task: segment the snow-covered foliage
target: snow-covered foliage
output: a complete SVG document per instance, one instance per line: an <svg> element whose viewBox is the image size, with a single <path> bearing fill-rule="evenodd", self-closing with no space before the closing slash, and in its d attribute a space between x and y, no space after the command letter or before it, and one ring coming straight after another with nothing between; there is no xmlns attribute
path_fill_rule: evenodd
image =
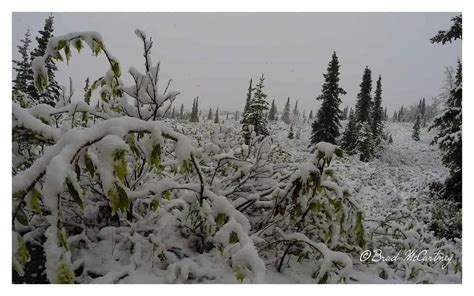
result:
<svg viewBox="0 0 474 296"><path fill-rule="evenodd" d="M135 31L145 47L145 75L132 67L129 71L136 83L129 87L122 86L119 63L109 54L99 33L74 33L53 38L46 54L58 58L62 49L68 60L69 45L81 49L83 41L96 53L104 52L111 66L104 76L94 81L82 101L74 98L71 85L61 106L38 105L28 109L13 103L13 200L12 265L19 275L26 275L32 263L45 268L38 276L51 283L424 283L461 281L461 241L435 237L430 228L433 219L429 201L425 202L428 180L444 178L447 172L438 164L438 150L430 146L424 136L418 143L410 139L410 127L398 124L389 127L395 141L376 161L364 163L355 156L344 156L340 147L321 141L309 149L310 123L294 122L296 138L287 139L288 125L278 120L265 126L267 133L257 133L250 124L247 141L240 136L241 125L236 119L217 124L209 121L193 122L163 118L176 96L177 92L157 91L159 64L152 64L149 53L153 42L141 31ZM379 262L360 260L363 251L377 249L392 256L397 252L412 249L440 251L453 258L445 269L442 262L413 262L409 261ZM41 91L47 83L42 75L42 58L35 59L37 87ZM33 259L31 245L40 248L44 256Z"/></svg>

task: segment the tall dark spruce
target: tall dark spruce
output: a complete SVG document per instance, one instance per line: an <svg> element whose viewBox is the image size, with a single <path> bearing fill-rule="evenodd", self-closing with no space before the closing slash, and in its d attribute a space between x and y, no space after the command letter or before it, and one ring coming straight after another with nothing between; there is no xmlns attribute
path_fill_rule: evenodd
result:
<svg viewBox="0 0 474 296"><path fill-rule="evenodd" d="M246 114L248 111L250 104L250 102L252 98L252 93L254 89L252 86L252 77L249 82L249 86L247 91L246 102L244 107L243 114ZM241 123L243 123L244 118L243 117Z"/></svg>
<svg viewBox="0 0 474 296"><path fill-rule="evenodd" d="M32 40L30 39L31 34L29 28L25 34L24 39L20 40L21 44L17 46L18 51L20 55L20 59L16 60L13 60L13 68L16 73L15 79L13 81L13 91L16 98L22 98L20 103L27 104L27 102L32 103L22 95L27 93L29 85L31 85L33 78L31 71L31 63L29 49ZM22 107L27 107L26 105Z"/></svg>
<svg viewBox="0 0 474 296"><path fill-rule="evenodd" d="M256 86L254 91L253 96L250 101L247 112L244 114L242 132L244 139L246 144L249 144L252 132L251 125L256 136L266 136L270 134L267 128L267 118L266 113L269 109L269 105L266 99L267 95L263 92L264 84L264 77L263 73Z"/></svg>
<svg viewBox="0 0 474 296"><path fill-rule="evenodd" d="M444 165L448 167L450 174L444 185L444 198L453 200L462 205L462 62L458 60L454 86L451 90L444 109L442 113L435 118L429 129L437 129L438 133L435 137L432 144L438 144L442 152L442 158ZM462 40L462 16L460 15L452 19L453 23L452 27L447 31L439 31L437 35L431 39L431 43L440 43L444 44L458 39Z"/></svg>
<svg viewBox="0 0 474 296"><path fill-rule="evenodd" d="M288 97L287 101L284 107L283 112L281 117L282 121L286 123L286 124L290 124L291 120L290 115L290 98Z"/></svg>
<svg viewBox="0 0 474 296"><path fill-rule="evenodd" d="M373 138L374 140L373 145L374 143L374 149L378 147L382 143L383 132L384 110L382 106L382 92L381 77L380 75L376 83L376 87L372 112L372 119L371 121Z"/></svg>
<svg viewBox="0 0 474 296"><path fill-rule="evenodd" d="M331 60L328 65L327 73L323 75L325 81L322 86L321 95L316 99L322 101L321 106L317 113L316 118L312 125L311 143L316 144L319 142L327 142L336 144L340 134L339 131L342 113L339 107L341 103L340 95L346 94L346 91L339 87L339 71L340 65L336 53L334 52Z"/></svg>
<svg viewBox="0 0 474 296"><path fill-rule="evenodd" d="M28 86L28 93L31 97L35 104L48 104L54 107L60 96L61 87L58 84L55 78L55 71L57 71L56 65L51 56L46 59L46 67L48 74L48 86L42 94L38 94L33 82ZM54 16L50 15L45 21L44 28L38 32L40 36L36 37L37 47L31 52L30 56L31 60L37 57L44 55L47 49L48 44L49 40L53 37L54 25ZM33 78L33 71L30 67L30 74Z"/></svg>

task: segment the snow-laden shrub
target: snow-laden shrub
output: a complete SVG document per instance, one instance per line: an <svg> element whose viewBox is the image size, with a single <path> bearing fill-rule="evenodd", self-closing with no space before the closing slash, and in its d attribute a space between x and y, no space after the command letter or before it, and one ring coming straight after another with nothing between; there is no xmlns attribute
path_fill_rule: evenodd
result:
<svg viewBox="0 0 474 296"><path fill-rule="evenodd" d="M352 258L346 254L360 249L366 245L362 213L356 204L351 198L347 187L330 165L335 156L342 156L342 150L337 146L320 141L315 147L315 154L310 161L301 165L288 179L283 188L276 189L273 193L274 199L274 207L264 217L258 226L260 229L257 234L268 241L268 245L264 246L267 252L273 249L277 254L270 255L277 265L277 270L281 271L293 255L298 262L309 261L314 262L313 276L318 283L338 282L346 282L352 268Z"/></svg>
<svg viewBox="0 0 474 296"><path fill-rule="evenodd" d="M35 82L39 92L44 91L48 82L44 75L44 60L47 55L62 61L62 53L69 60L71 45L80 51L85 41L95 54L104 53L111 67L104 77L95 80L85 94L84 101L72 102L72 86L69 96L56 106L38 105L30 109L25 109L13 103L14 152L20 159L25 150L19 149L22 145L40 144L39 151L28 165L15 165L13 179L14 267L21 274L30 258L24 241L41 245L44 250L47 279L50 283L115 282L144 268L170 273L169 281L211 279L214 275L201 267L196 253L212 252L227 260L240 279L247 278L256 282L263 282L265 267L248 235L251 227L249 221L226 198L211 191L199 160L202 151L197 148L196 142L155 120L165 114L178 92L167 92L169 83L162 95L157 91L159 63L153 67L149 53L152 43L141 30L136 32L145 47L145 75L133 68L129 70L136 84L125 88L120 79L121 73L119 64L106 48L98 33L73 33L51 39L46 55L34 61ZM98 98L92 96L99 87ZM133 105L129 105L129 97L135 100ZM180 262L185 256L187 264ZM96 260L103 255L100 264Z"/></svg>

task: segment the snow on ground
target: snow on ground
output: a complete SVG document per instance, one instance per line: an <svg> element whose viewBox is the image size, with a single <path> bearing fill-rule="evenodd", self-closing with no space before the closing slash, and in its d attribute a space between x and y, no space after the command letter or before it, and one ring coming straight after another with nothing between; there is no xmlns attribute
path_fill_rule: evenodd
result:
<svg viewBox="0 0 474 296"><path fill-rule="evenodd" d="M448 174L448 170L442 165L438 147L430 144L434 136L434 132L428 132L427 128L421 129L421 138L419 142L415 141L411 138L412 128L412 123L402 123L386 122L385 131L392 135L393 143L385 146L379 158L374 159L367 163L362 162L355 156L344 155L343 159L338 159L332 164L352 190L352 194L366 212L366 219L383 214L385 209L395 206L402 207L407 199L414 198L426 193L427 187L431 182L444 180ZM292 161L296 163L307 159L311 154L309 149L311 129L310 123L302 124L294 128L296 133L301 132L300 139L287 139L288 127L278 121L273 127L274 135L282 145L292 156Z"/></svg>
<svg viewBox="0 0 474 296"><path fill-rule="evenodd" d="M409 200L427 194L429 183L444 180L448 174L447 169L442 165L439 150L436 145L429 145L435 135L424 127L421 131L421 139L418 143L411 138L412 130L412 123L401 123L385 122L385 131L392 135L393 143L386 144L379 158L374 159L367 163L361 162L357 156L344 155L343 159L337 159L331 164L352 190L352 195L362 208L365 213L365 219L384 219L391 210L404 208ZM311 156L310 142L311 122L300 122L294 125L295 139L288 139L289 126L280 121L270 123L271 136L274 144L278 145L289 154L288 165L292 164L296 165L302 163ZM298 263L294 257L288 267L280 273L276 271L275 266L267 265L265 283L315 283L310 275L314 267L310 264ZM362 283L388 283L380 279L377 279L361 271L354 271ZM197 125L207 125L234 128L237 123L231 119L219 125L203 122ZM459 282L461 277L440 276L436 282ZM230 282L234 281L231 274L220 279L227 278ZM186 127L182 130L185 133L190 131ZM343 122L343 128L347 122Z"/></svg>

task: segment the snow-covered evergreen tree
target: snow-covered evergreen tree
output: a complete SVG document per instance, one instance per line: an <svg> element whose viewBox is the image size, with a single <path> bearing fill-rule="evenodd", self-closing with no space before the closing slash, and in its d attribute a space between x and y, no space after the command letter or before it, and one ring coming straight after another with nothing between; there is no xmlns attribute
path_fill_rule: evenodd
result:
<svg viewBox="0 0 474 296"><path fill-rule="evenodd" d="M340 74L339 69L340 67L336 53L333 52L332 58L328 65L327 73L323 74L325 81L322 86L321 95L316 98L322 102L322 103L315 120L312 125L311 143L316 144L319 142L326 142L336 144L340 134L339 132L341 115L342 113L339 106L341 102L340 95L346 94L346 91L339 87Z"/></svg>
<svg viewBox="0 0 474 296"><path fill-rule="evenodd" d="M421 115L419 112L416 116L415 121L413 126L412 139L416 141L419 141L420 139L420 131L421 119Z"/></svg>
<svg viewBox="0 0 474 296"><path fill-rule="evenodd" d="M343 109L342 114L342 115L341 119L343 120L347 120L348 118L349 107L347 106Z"/></svg>
<svg viewBox="0 0 474 296"><path fill-rule="evenodd" d="M298 100L297 99L293 110L293 118L294 120L292 121L296 121L296 120L299 116L298 104Z"/></svg>
<svg viewBox="0 0 474 296"><path fill-rule="evenodd" d="M444 198L453 200L462 204L462 62L458 60L454 84L454 86L451 90L443 112L434 119L430 129L437 129L438 133L434 139L433 144L437 143L443 154L442 159L444 164L449 168L450 174L444 185ZM458 39L462 39L462 17L461 15L451 19L454 23L448 31L441 31L430 40L434 43L440 43L444 44Z"/></svg>
<svg viewBox="0 0 474 296"><path fill-rule="evenodd" d="M255 132L256 136L267 136L269 133L267 127L267 122L266 113L269 108L269 104L266 100L267 95L263 92L264 84L264 75L262 74L257 85L254 90L253 97L251 98L249 106L246 114L244 114L243 122L242 133L244 137L245 143L249 143L252 132Z"/></svg>
<svg viewBox="0 0 474 296"><path fill-rule="evenodd" d="M217 108L215 112L214 121L214 123L220 123L219 118L219 109Z"/></svg>
<svg viewBox="0 0 474 296"><path fill-rule="evenodd" d="M314 119L313 118L313 110L310 110L310 112L308 118L310 120Z"/></svg>
<svg viewBox="0 0 474 296"><path fill-rule="evenodd" d="M60 54L55 57L49 56L46 61L47 76L48 86L46 90L40 93L36 89L33 83L29 86L28 93L36 104L40 104L44 103L54 107L60 96L61 88L55 79L55 72L58 70L54 59L61 60L64 58ZM36 37L37 45L30 54L31 60L33 60L37 57L44 56L48 49L48 42L53 37L54 25L54 16L51 14L45 21L43 29L38 32L41 36ZM33 70L31 67L30 72L31 77L33 77ZM70 53L65 53L65 57L67 60Z"/></svg>
<svg viewBox="0 0 474 296"><path fill-rule="evenodd" d="M290 128L288 135L289 140L290 139L294 139L294 135L293 124L292 125L291 123Z"/></svg>
<svg viewBox="0 0 474 296"><path fill-rule="evenodd" d="M176 118L176 111L174 105L173 107L171 115L171 118L174 119Z"/></svg>
<svg viewBox="0 0 474 296"><path fill-rule="evenodd" d="M208 121L212 121L213 117L212 113L212 109L210 107L209 109L207 119Z"/></svg>
<svg viewBox="0 0 474 296"><path fill-rule="evenodd" d="M349 154L353 154L355 152L357 140L358 130L357 122L353 109L351 108L349 113L348 120L346 127L341 139L341 147L345 152Z"/></svg>
<svg viewBox="0 0 474 296"><path fill-rule="evenodd" d="M179 117L180 120L184 119L184 104L181 104L180 108Z"/></svg>
<svg viewBox="0 0 474 296"><path fill-rule="evenodd" d="M28 28L25 34L24 39L20 40L21 44L17 46L18 51L20 55L20 59L16 60L13 60L13 68L16 74L13 83L13 90L12 88L14 94L13 99L17 102L23 107L30 106L32 103L28 96L27 97L28 90L32 85L33 77L31 71L31 62L29 49L31 44L30 35L31 37L30 29Z"/></svg>
<svg viewBox="0 0 474 296"><path fill-rule="evenodd" d="M358 126L357 129L358 131L356 143L356 148L359 154L360 161L367 162L372 158L373 154L373 146L374 148L373 139L372 128L369 122L358 122Z"/></svg>
<svg viewBox="0 0 474 296"><path fill-rule="evenodd" d="M277 111L278 113L277 108L275 102L275 100L272 100L272 102L270 110L268 115L268 119L271 121L273 121L277 120Z"/></svg>
<svg viewBox="0 0 474 296"><path fill-rule="evenodd" d="M422 99L420 103L420 111L422 127L426 127L427 123L426 104L425 98L422 98Z"/></svg>
<svg viewBox="0 0 474 296"><path fill-rule="evenodd" d="M287 124L289 124L291 123L290 108L291 108L290 103L290 98L288 97L286 104L285 104L281 118L281 120Z"/></svg>
<svg viewBox="0 0 474 296"><path fill-rule="evenodd" d="M249 82L249 86L247 92L246 98L246 102L244 107L243 114L249 113L248 112L248 108L249 110L250 103L252 99L252 93L254 90L254 88L252 86L252 77ZM242 122L240 123L243 123L244 118L242 118Z"/></svg>
<svg viewBox="0 0 474 296"><path fill-rule="evenodd" d="M372 127L372 132L374 139L374 149L378 148L382 141L383 135L383 128L384 112L382 106L382 92L381 77L380 75L376 83L376 87L372 112L372 119L371 123Z"/></svg>
<svg viewBox="0 0 474 296"><path fill-rule="evenodd" d="M371 94L372 88L372 84L371 71L367 66L362 77L362 81L360 85L360 91L357 96L358 99L356 104L355 115L358 122L363 123L369 122L370 125L371 117L371 112L373 104Z"/></svg>
<svg viewBox="0 0 474 296"><path fill-rule="evenodd" d="M199 122L199 109L198 105L199 99L197 96L193 101L193 105L192 110L190 116L190 122Z"/></svg>

